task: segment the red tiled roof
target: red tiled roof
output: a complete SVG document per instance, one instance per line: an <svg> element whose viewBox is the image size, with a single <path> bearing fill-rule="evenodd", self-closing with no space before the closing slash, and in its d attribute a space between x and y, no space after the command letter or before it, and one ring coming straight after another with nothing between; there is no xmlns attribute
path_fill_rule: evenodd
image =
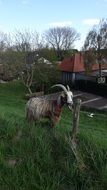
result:
<svg viewBox="0 0 107 190"><path fill-rule="evenodd" d="M60 70L65 71L69 71L67 72L71 71L72 72L73 71L74 63L74 56L72 57L70 57L63 60L60 65Z"/></svg>
<svg viewBox="0 0 107 190"><path fill-rule="evenodd" d="M99 70L99 65L98 64L94 64L92 68L94 70ZM103 69L107 69L107 63L103 64L101 64L101 68Z"/></svg>
<svg viewBox="0 0 107 190"><path fill-rule="evenodd" d="M77 53L73 56L68 58L66 58L62 61L60 65L60 69L61 71L72 72L83 72L85 71L84 64L83 56L79 53ZM98 64L94 64L92 68L93 72L95 70L99 70L99 66ZM107 64L102 64L102 69L107 69Z"/></svg>
<svg viewBox="0 0 107 190"><path fill-rule="evenodd" d="M82 54L77 53L79 54L75 54L74 56L67 58L66 58L62 61L60 65L60 69L61 71L74 72L79 72L84 71L84 68L83 59L81 55Z"/></svg>

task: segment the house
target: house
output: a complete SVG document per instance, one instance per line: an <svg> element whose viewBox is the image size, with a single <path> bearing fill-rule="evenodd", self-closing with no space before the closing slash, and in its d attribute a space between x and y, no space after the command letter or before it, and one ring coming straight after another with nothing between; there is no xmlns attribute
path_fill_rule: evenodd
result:
<svg viewBox="0 0 107 190"><path fill-rule="evenodd" d="M44 63L46 65L52 66L52 63L48 60L43 57L40 57L39 54L38 54L35 52L28 52L26 56L26 66L30 68L33 64L40 63Z"/></svg>
<svg viewBox="0 0 107 190"><path fill-rule="evenodd" d="M84 59L82 54L81 53L77 53L71 57L65 58L61 63L59 67L59 68L61 72L61 77L62 83L70 82L75 83L75 81L80 80L88 80L95 81L99 79L99 67L98 63L93 64L91 72L87 74L86 71L84 64ZM103 63L105 64L102 64L102 74L105 78L107 81L107 63Z"/></svg>
<svg viewBox="0 0 107 190"><path fill-rule="evenodd" d="M38 59L38 63L44 63L44 64L52 66L52 63L48 60L43 57L42 57Z"/></svg>

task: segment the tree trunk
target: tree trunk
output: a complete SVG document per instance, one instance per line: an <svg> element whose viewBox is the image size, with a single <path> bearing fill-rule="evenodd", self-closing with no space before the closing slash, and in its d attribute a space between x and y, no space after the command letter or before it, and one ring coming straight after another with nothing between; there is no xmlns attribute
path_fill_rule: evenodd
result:
<svg viewBox="0 0 107 190"><path fill-rule="evenodd" d="M32 94L32 92L30 88L31 87L27 87L30 94Z"/></svg>
<svg viewBox="0 0 107 190"><path fill-rule="evenodd" d="M99 68L99 75L101 78L102 74L102 69L101 64L101 60L98 60Z"/></svg>

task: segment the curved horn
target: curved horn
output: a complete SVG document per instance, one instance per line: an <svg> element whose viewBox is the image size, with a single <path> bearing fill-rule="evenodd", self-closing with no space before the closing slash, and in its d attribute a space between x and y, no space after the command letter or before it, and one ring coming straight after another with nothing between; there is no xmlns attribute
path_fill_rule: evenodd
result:
<svg viewBox="0 0 107 190"><path fill-rule="evenodd" d="M70 91L70 88L67 84L67 90Z"/></svg>
<svg viewBox="0 0 107 190"><path fill-rule="evenodd" d="M56 87L60 87L65 91L63 92L67 93L67 90L65 86L61 84L57 84L55 86L54 84L51 88Z"/></svg>

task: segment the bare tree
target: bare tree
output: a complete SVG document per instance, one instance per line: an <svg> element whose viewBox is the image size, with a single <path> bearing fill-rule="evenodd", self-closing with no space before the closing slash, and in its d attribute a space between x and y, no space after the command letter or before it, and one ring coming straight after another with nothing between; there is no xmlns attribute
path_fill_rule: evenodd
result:
<svg viewBox="0 0 107 190"><path fill-rule="evenodd" d="M9 56L9 52L11 48L11 43L12 43L10 35L6 33L2 32L0 32L0 64L3 64L3 67L4 69L2 78L6 80L9 80L7 79L11 78L12 75L10 69L9 60L11 63L11 57Z"/></svg>
<svg viewBox="0 0 107 190"><path fill-rule="evenodd" d="M101 71L101 67L102 61L104 54L103 56L103 52L102 50L107 48L107 19L103 20L105 19L102 19L99 24L100 25L95 26L92 30L90 30L86 38L84 45L84 50L86 51L90 49L90 48L93 49L94 52L96 57L96 61L98 62L99 66L99 73L100 77L102 75Z"/></svg>
<svg viewBox="0 0 107 190"><path fill-rule="evenodd" d="M2 32L0 32L0 52L3 52L7 50L7 48L8 50L11 45L11 39L9 34Z"/></svg>
<svg viewBox="0 0 107 190"><path fill-rule="evenodd" d="M73 48L74 44L75 41L79 38L79 34L76 31L76 30L70 27L57 27L55 28L50 28L50 29L46 31L44 35L47 43L56 51L58 59L60 60L62 55L61 56L61 51L64 50L68 50L72 48Z"/></svg>
<svg viewBox="0 0 107 190"><path fill-rule="evenodd" d="M33 81L35 66L34 67L35 57L35 50L41 48L42 45L41 42L39 34L35 31L34 32L29 30L25 30L21 31L18 30L14 35L14 40L15 38L14 44L14 48L17 53L20 53L21 61L21 66L19 71L19 75L23 83L27 88L30 94L32 93L31 88Z"/></svg>
<svg viewBox="0 0 107 190"><path fill-rule="evenodd" d="M33 81L34 71L34 65L26 65L26 66L22 72L20 72L20 76L23 83L27 88L30 94L32 94L31 86Z"/></svg>
<svg viewBox="0 0 107 190"><path fill-rule="evenodd" d="M26 52L34 51L36 49L40 47L41 47L41 42L39 34L35 31L26 30L22 30L22 31L17 30L14 35L15 43L14 41L14 46L15 46L17 51Z"/></svg>
<svg viewBox="0 0 107 190"><path fill-rule="evenodd" d="M26 55L25 65L24 63L20 69L19 76L19 78L21 78L22 83L26 86L30 94L32 94L32 92L31 87L34 81L34 76L35 72L34 74L36 67L37 62L38 64L38 54L35 53L37 52L30 52L27 54Z"/></svg>
<svg viewBox="0 0 107 190"><path fill-rule="evenodd" d="M85 71L86 75L89 75L91 73L93 65L95 64L96 59L95 55L93 51L93 49L89 49L88 51L83 51L82 54L84 59L84 63Z"/></svg>

